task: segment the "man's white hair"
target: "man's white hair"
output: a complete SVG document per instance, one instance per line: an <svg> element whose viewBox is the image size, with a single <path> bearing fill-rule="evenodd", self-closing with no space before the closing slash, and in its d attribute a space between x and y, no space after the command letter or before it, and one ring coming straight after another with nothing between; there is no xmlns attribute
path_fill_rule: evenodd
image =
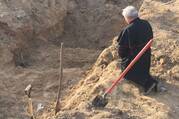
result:
<svg viewBox="0 0 179 119"><path fill-rule="evenodd" d="M122 15L125 17L130 18L134 18L134 19L138 17L138 13L137 9L133 6L127 6L127 7L123 9Z"/></svg>

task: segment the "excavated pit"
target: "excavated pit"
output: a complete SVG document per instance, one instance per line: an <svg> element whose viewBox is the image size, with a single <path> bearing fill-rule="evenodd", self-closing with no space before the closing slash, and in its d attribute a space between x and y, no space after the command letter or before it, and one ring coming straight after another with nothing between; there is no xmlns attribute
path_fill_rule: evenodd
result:
<svg viewBox="0 0 179 119"><path fill-rule="evenodd" d="M86 71L90 69L92 64L95 62L98 56L104 48L109 46L111 42L110 39L116 35L124 25L123 19L120 13L123 7L130 4L141 6L139 4L140 0L116 2L112 0L108 1L100 0L59 0L61 1L53 0L49 1L49 0L42 1L30 0L5 1L1 0L0 3L0 17L0 32L1 36L0 47L1 51L0 66L0 75L1 73L0 82L0 106L1 104L0 113L0 118L14 118L23 119L28 118L27 113L27 98L24 93L24 89L28 84L32 84L32 96L35 113L37 112L37 106L41 104L45 106L56 99L56 95L58 87L59 67L60 59L59 61L60 43L64 41L64 74L62 91L62 95L68 95L68 91L82 79L86 76Z"/></svg>

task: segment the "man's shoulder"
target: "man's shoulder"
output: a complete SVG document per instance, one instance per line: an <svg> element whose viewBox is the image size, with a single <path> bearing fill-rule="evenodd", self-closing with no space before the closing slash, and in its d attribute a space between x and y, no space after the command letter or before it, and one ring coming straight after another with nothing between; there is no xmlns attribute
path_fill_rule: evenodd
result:
<svg viewBox="0 0 179 119"><path fill-rule="evenodd" d="M127 32L127 31L133 27L133 25L131 24L129 24L123 28L122 32L123 34Z"/></svg>
<svg viewBox="0 0 179 119"><path fill-rule="evenodd" d="M140 19L143 24L145 24L150 25L150 24L147 20L143 19Z"/></svg>
<svg viewBox="0 0 179 119"><path fill-rule="evenodd" d="M137 22L133 23L127 25L124 30L131 30L137 28L139 27L137 26L143 25L150 26L150 24L147 20L141 19L140 18Z"/></svg>
<svg viewBox="0 0 179 119"><path fill-rule="evenodd" d="M123 29L125 30L129 29L135 26L134 25L133 23L130 24L129 24Z"/></svg>
<svg viewBox="0 0 179 119"><path fill-rule="evenodd" d="M124 33L129 31L133 31L135 29L136 25L134 23L130 23L132 24L129 24L125 27L123 31Z"/></svg>

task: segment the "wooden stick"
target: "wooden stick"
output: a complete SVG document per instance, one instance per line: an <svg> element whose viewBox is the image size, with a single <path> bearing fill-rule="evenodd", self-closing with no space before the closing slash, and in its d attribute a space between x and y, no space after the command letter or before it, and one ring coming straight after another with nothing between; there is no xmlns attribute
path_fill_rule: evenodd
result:
<svg viewBox="0 0 179 119"><path fill-rule="evenodd" d="M28 112L30 116L30 119L35 119L34 116L33 112L33 108L31 96L32 85L30 84L26 87L25 92L26 96L27 94L28 100Z"/></svg>
<svg viewBox="0 0 179 119"><path fill-rule="evenodd" d="M59 113L60 109L60 100L61 92L61 88L63 76L63 43L61 43L60 56L60 72L59 81L59 85L57 97L56 104L55 113L56 115L58 111Z"/></svg>
<svg viewBox="0 0 179 119"><path fill-rule="evenodd" d="M28 100L29 105L28 103L29 107L29 109L30 119L36 119L34 117L33 110L32 99L30 97Z"/></svg>

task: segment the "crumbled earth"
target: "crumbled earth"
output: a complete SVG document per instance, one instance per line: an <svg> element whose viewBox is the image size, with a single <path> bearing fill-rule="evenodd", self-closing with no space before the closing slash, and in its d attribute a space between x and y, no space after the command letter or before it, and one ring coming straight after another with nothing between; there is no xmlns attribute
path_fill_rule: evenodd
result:
<svg viewBox="0 0 179 119"><path fill-rule="evenodd" d="M29 0L7 1L0 0L0 28L1 39L0 46L0 107L0 119L28 119L27 108L27 98L24 94L24 89L28 84L32 84L33 88L32 93L32 98L35 115L37 119L116 119L178 119L179 115L179 62L179 25L179 0L147 0L141 1L127 0L123 1L111 0L59 0L44 1ZM154 42L152 46L153 55L152 60L151 74L161 82L168 90L167 92L153 93L148 96L144 96L141 88L129 82L124 81L117 86L109 96L109 104L104 108L92 108L90 105L91 100L97 95L102 93L105 89L109 87L112 83L121 73L119 66L120 58L118 60L116 42L117 36L113 40L109 40L119 33L122 27L125 26L123 19L120 13L125 6L130 4L136 5L140 10L140 16L145 19L149 20L153 28L154 34ZM59 67L60 59L59 61L60 43L62 40L65 44L64 53L64 76L62 84L62 88L61 111L55 116L54 111L56 95L58 89ZM108 48L109 42L111 44Z"/></svg>

